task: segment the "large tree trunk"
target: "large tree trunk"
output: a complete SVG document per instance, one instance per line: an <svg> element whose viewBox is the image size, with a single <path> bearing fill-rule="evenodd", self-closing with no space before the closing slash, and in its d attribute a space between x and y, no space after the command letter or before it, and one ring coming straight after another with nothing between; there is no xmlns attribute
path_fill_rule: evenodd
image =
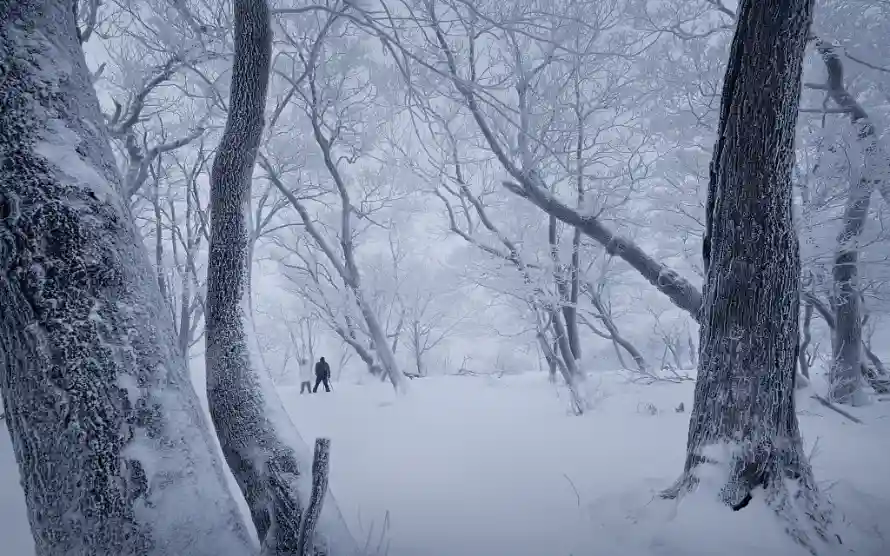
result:
<svg viewBox="0 0 890 556"><path fill-rule="evenodd" d="M713 157L707 203L704 254L706 281L701 318L700 353L693 411L691 417L682 490L698 483L697 468L706 463L726 463L728 474L719 497L734 509L742 509L762 486L766 502L773 507L795 539L813 551L819 540L810 537L810 525L824 541L830 521L803 450L795 412L794 389L797 356L800 288L800 260L798 240L792 222L792 194L791 179L802 60L811 19L813 0L742 0L724 84L718 138Z"/></svg>
<svg viewBox="0 0 890 556"><path fill-rule="evenodd" d="M0 6L0 284L0 385L38 556L85 554L141 556L218 555L244 556L255 550L229 491L210 431L176 345L169 311L129 211L77 35L74 1L2 0Z"/></svg>
<svg viewBox="0 0 890 556"><path fill-rule="evenodd" d="M271 384L271 378L252 369L248 339L248 234L245 215L250 208L251 177L264 124L263 118L269 77L272 43L270 12L266 0L236 0L234 4L235 18L235 48L229 116L211 172L211 236L208 269L206 320L206 356L208 401L225 457L246 500L263 549L269 554L299 554L301 523L311 489L311 477L308 472L311 455L292 426ZM337 556L355 553L355 545L333 501L329 499L322 510L311 553Z"/></svg>

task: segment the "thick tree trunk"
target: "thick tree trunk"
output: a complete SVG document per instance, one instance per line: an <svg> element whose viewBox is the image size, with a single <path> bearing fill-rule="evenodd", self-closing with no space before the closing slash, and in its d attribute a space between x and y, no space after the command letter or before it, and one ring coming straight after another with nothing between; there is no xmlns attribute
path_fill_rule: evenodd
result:
<svg viewBox="0 0 890 556"><path fill-rule="evenodd" d="M299 554L301 522L311 489L311 477L308 472L311 457L286 415L268 377L252 369L248 340L249 292L247 212L250 208L251 178L262 131L272 47L270 11L266 0L236 0L234 4L235 18L235 46L230 107L227 123L211 171L211 236L208 269L206 320L206 356L208 401L225 457L245 498L265 554ZM354 542L331 499L324 506L315 534L313 554L343 555L355 553Z"/></svg>
<svg viewBox="0 0 890 556"><path fill-rule="evenodd" d="M832 348L834 360L829 369L829 400L838 403L858 404L862 402L862 393L861 389L863 356L862 339L861 304L858 288L858 247L855 243L858 232L851 231L852 227L861 231L867 211L868 197L863 196L856 199L851 198L846 210L844 231L838 241L840 250L836 253L833 271L836 327L832 337ZM860 217L850 217L850 212L860 212Z"/></svg>
<svg viewBox="0 0 890 556"><path fill-rule="evenodd" d="M167 304L160 295L158 282L130 214L77 36L74 1L1 0L0 9L0 297L0 387L38 556L88 554L139 556L220 555L243 556L255 551L227 486L213 440L176 344Z"/></svg>
<svg viewBox="0 0 890 556"><path fill-rule="evenodd" d="M697 467L706 463L727 464L728 476L719 497L736 510L744 507L761 486L766 500L785 522L789 534L812 551L820 539L810 538L810 526L826 541L829 519L804 453L795 412L794 389L798 343L800 260L798 240L793 226L791 176L803 54L811 19L813 0L742 0L724 84L718 138L713 157L707 203L704 254L706 281L701 323L699 364L682 490L698 483ZM788 482L797 483L794 493Z"/></svg>

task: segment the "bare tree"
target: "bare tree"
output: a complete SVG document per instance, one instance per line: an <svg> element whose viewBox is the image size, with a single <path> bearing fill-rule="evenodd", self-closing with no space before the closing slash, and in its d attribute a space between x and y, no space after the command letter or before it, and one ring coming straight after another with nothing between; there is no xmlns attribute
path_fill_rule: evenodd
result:
<svg viewBox="0 0 890 556"><path fill-rule="evenodd" d="M317 254L317 247L306 245L315 241L310 238L298 238L294 241L283 240L278 243L288 254L296 258L299 264L282 258L279 262L283 269L284 276L292 285L289 291L295 294L305 303L315 308L317 319L332 331L348 346L352 349L366 365L371 375L385 377L384 370L375 355L373 343L367 331L358 325L362 322L361 314L355 315L357 308L350 298L348 286L344 285L335 271L331 272Z"/></svg>
<svg viewBox="0 0 890 556"><path fill-rule="evenodd" d="M857 137L861 145L863 163L860 175L850 186L842 218L843 226L838 238L834 264L832 271L834 282L832 301L836 323L832 340L834 360L829 373L829 399L843 403L861 403L862 366L863 362L862 313L859 279L859 246L869 211L870 200L875 190L881 191L890 202L890 181L884 177L890 159L882 151L874 126L865 110L845 89L842 63L835 47L824 40L817 39L816 46L827 70L826 93L850 116L852 124L857 128ZM810 83L811 89L818 86Z"/></svg>
<svg viewBox="0 0 890 556"><path fill-rule="evenodd" d="M408 303L406 309L406 318L407 338L410 352L413 356L416 375L422 377L427 375L426 358L427 354L449 338L464 321L464 317L453 318L449 323L448 315L443 311L436 308L435 303L440 294L434 293L423 293L418 291Z"/></svg>
<svg viewBox="0 0 890 556"><path fill-rule="evenodd" d="M206 208L202 206L198 182L204 171L209 158L201 140L192 160L187 160L183 154L174 152L159 156L149 170L150 188L147 196L152 208L147 240L152 240L158 284L172 316L180 351L187 359L190 349L203 337L204 281L203 271L199 269L198 259L205 241L210 241L207 227Z"/></svg>
<svg viewBox="0 0 890 556"><path fill-rule="evenodd" d="M211 170L211 234L208 270L206 313L206 355L208 403L224 454L245 498L265 554L351 554L357 549L332 499L324 505L317 531L305 525L312 523L312 484L306 469L310 460L307 453L297 453L294 443L298 437L286 416L268 377L252 368L247 327L248 321L246 298L249 293L247 265L248 235L245 212L249 205L252 173L264 125L264 116L272 49L272 31L269 7L265 0L235 0L235 52L228 120Z"/></svg>
<svg viewBox="0 0 890 556"><path fill-rule="evenodd" d="M247 531L228 489L210 432L180 356L158 285L129 213L77 33L74 0L68 1L25 1L0 4L0 42L3 78L0 82L0 157L16 163L0 167L0 341L4 372L2 388L3 405L22 479L37 555L104 554L167 556L180 554L244 556L252 551Z"/></svg>
<svg viewBox="0 0 890 556"><path fill-rule="evenodd" d="M812 15L813 0L741 1L726 74L708 192L703 260L707 278L702 318L699 364L684 474L673 496L694 487L701 480L696 471L703 464L719 464L728 466L727 480L718 486L720 499L735 510L743 509L762 487L766 502L776 511L792 538L815 554L820 543L836 543L830 532L830 510L820 494L803 449L794 405L794 385L798 350L800 282L799 244L792 220L791 171L803 56ZM748 110L734 109L745 101ZM788 483L792 481L799 486L792 491Z"/></svg>
<svg viewBox="0 0 890 556"><path fill-rule="evenodd" d="M356 260L355 219L369 219L374 208L368 209L355 202L340 162L354 160L361 154L353 147L344 144L342 155L336 151L339 139L348 132L349 123L343 115L349 107L356 109L361 103L370 101L365 91L370 90L370 86L351 84L349 75L327 75L320 71L325 41L337 24L346 24L339 21L339 14L348 9L348 4L338 5L337 11L329 15L307 48L308 54L300 53L304 71L298 77L276 72L292 86L296 96L301 99L317 147L339 202L340 221L337 235L338 251L314 220L304 204L284 183L281 176L266 157L262 157L260 162L270 180L280 191L299 215L305 230L336 271L359 310L372 342L373 348L388 378L396 390L407 388L407 382L396 360L385 330L364 286L361 270ZM299 49L303 45L296 43L293 47Z"/></svg>

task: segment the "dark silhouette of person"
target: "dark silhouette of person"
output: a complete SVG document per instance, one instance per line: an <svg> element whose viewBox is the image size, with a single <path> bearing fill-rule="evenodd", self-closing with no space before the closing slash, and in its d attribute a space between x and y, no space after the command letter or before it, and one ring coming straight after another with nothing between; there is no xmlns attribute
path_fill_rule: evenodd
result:
<svg viewBox="0 0 890 556"><path fill-rule="evenodd" d="M326 393L331 391L329 382L331 371L329 364L326 362L324 357L321 357L319 361L316 363L315 368L316 381L313 389L313 393L316 393L320 384L324 384Z"/></svg>

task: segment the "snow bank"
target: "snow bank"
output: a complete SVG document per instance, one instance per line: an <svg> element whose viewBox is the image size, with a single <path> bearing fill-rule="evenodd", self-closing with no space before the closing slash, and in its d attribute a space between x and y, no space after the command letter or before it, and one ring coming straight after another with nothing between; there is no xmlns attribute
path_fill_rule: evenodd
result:
<svg viewBox="0 0 890 556"><path fill-rule="evenodd" d="M582 417L569 416L567 399L538 373L508 377L443 377L414 380L408 396L396 396L389 384L370 382L364 385L335 384L332 394L299 395L299 387L282 387L279 393L304 438L331 436L331 487L350 526L371 554L394 556L694 556L794 556L802 553L785 535L769 510L755 499L744 511L734 513L703 494L694 494L677 503L655 497L679 475L683 462L693 383L642 385L630 384L618 373L593 376L594 409ZM806 448L812 452L816 477L838 505L839 516L849 522L841 525L844 554L875 556L890 554L890 524L890 478L885 469L890 450L890 402L851 410L866 423L859 426L809 399L805 390L798 401ZM0 438L0 528L5 554L28 556L30 543L6 434ZM682 401L686 413L673 411Z"/></svg>

